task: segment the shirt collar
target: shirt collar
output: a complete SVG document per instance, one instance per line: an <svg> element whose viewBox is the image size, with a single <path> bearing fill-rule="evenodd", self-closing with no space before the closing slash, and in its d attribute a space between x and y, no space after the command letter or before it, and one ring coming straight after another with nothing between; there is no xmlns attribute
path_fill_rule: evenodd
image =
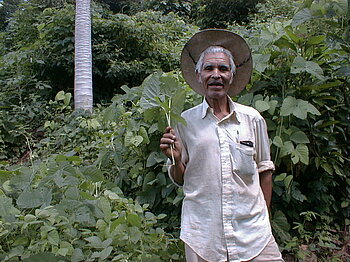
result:
<svg viewBox="0 0 350 262"><path fill-rule="evenodd" d="M206 117L208 113L212 113L213 115L213 110L209 105L204 96L202 106L202 119ZM235 104L229 96L228 97L227 95L229 104L230 112L230 117L234 115L238 122L240 122L240 118L235 109Z"/></svg>

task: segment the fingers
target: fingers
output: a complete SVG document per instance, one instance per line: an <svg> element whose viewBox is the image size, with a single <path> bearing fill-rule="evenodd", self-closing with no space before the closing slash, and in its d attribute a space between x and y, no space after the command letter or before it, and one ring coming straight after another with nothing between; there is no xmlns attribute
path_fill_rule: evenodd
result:
<svg viewBox="0 0 350 262"><path fill-rule="evenodd" d="M168 126L165 130L165 132L160 140L160 146L159 146L163 153L169 157L171 152L170 147L171 149L171 145L174 145L173 150L176 150L176 145L177 139L175 135L173 134L175 133L173 128L169 127Z"/></svg>
<svg viewBox="0 0 350 262"><path fill-rule="evenodd" d="M169 133L165 133L167 134L164 134L162 138L160 140L160 147L161 149L165 149L169 148L171 144L175 144L176 140L176 137L173 135Z"/></svg>

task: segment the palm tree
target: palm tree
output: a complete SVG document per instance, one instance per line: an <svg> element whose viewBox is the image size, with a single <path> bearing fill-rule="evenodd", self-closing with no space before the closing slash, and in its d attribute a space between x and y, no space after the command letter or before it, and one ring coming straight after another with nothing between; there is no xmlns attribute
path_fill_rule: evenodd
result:
<svg viewBox="0 0 350 262"><path fill-rule="evenodd" d="M91 23L90 4L90 0L76 0L75 34L75 72L74 95L74 101L75 110L82 109L92 111L93 98L92 91L92 62L91 39Z"/></svg>

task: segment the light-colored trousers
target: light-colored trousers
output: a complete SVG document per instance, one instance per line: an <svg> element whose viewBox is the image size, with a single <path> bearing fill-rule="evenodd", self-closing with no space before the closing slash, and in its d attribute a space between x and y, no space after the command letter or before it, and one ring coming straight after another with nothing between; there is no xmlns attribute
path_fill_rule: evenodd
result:
<svg viewBox="0 0 350 262"><path fill-rule="evenodd" d="M284 261L273 236L272 236L270 240L266 246L260 254L256 257L251 260L248 261L251 262L284 262ZM191 247L186 244L185 243L186 261L189 262L210 262L212 261L207 261L203 259L194 252L191 248ZM229 260L226 261L229 262Z"/></svg>

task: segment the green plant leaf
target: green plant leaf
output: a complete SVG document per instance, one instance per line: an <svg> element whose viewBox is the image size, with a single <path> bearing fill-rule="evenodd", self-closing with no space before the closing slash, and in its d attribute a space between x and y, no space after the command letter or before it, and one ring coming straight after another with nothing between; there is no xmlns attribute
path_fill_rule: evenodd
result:
<svg viewBox="0 0 350 262"><path fill-rule="evenodd" d="M33 190L23 191L19 196L17 200L17 205L22 208L33 208L38 207L42 205L48 205L51 201L52 196L51 191L49 188L42 187L35 190Z"/></svg>
<svg viewBox="0 0 350 262"><path fill-rule="evenodd" d="M271 54L253 54L254 68L254 69L260 73L263 73L267 67L268 65L269 60L271 56Z"/></svg>
<svg viewBox="0 0 350 262"><path fill-rule="evenodd" d="M294 42L297 43L299 43L303 40L300 38L293 32L291 27L287 27L286 26L285 31L290 39Z"/></svg>
<svg viewBox="0 0 350 262"><path fill-rule="evenodd" d="M294 16L292 20L292 27L295 27L300 25L307 21L311 20L313 17L310 10L307 8L305 8L297 12Z"/></svg>
<svg viewBox="0 0 350 262"><path fill-rule="evenodd" d="M273 140L273 144L278 147L280 148L283 147L283 142L281 138L282 137L276 136L275 136Z"/></svg>
<svg viewBox="0 0 350 262"><path fill-rule="evenodd" d="M102 249L103 247L103 245L101 239L97 236L92 236L84 239L89 242L89 246L94 247L92 248Z"/></svg>
<svg viewBox="0 0 350 262"><path fill-rule="evenodd" d="M56 94L55 99L55 101L61 101L65 99L66 97L65 96L65 92L64 91L60 91Z"/></svg>
<svg viewBox="0 0 350 262"><path fill-rule="evenodd" d="M294 74L298 74L302 72L307 72L321 80L325 80L325 77L324 77L322 68L316 63L312 61L306 61L303 57L299 56L297 56L293 61L292 65L291 66L291 73Z"/></svg>
<svg viewBox="0 0 350 262"><path fill-rule="evenodd" d="M275 182L284 181L284 179L285 179L287 174L286 173L282 173L282 174L277 175L274 180Z"/></svg>
<svg viewBox="0 0 350 262"><path fill-rule="evenodd" d="M287 218L282 211L279 210L274 214L272 219L271 220L271 225L274 231L281 240L286 242L290 240L291 238L291 236L288 231L290 230L290 226L288 222Z"/></svg>
<svg viewBox="0 0 350 262"><path fill-rule="evenodd" d="M133 243L135 243L139 242L142 237L142 233L139 229L138 227L130 227L129 230L129 235L130 241Z"/></svg>
<svg viewBox="0 0 350 262"><path fill-rule="evenodd" d="M48 252L42 252L31 256L23 260L25 262L59 262L64 261L64 258L60 256L56 256L52 253Z"/></svg>
<svg viewBox="0 0 350 262"><path fill-rule="evenodd" d="M295 97L288 96L283 101L280 113L281 116L288 116L292 114L297 117L301 119L306 119L307 117L307 113L310 113L316 115L320 115L320 113L313 105L306 101L300 99L296 99Z"/></svg>
<svg viewBox="0 0 350 262"><path fill-rule="evenodd" d="M284 182L285 188L288 190L290 188L293 178L293 176L291 175L289 175L285 177Z"/></svg>
<svg viewBox="0 0 350 262"><path fill-rule="evenodd" d="M255 107L259 112L263 112L270 109L270 104L268 102L261 100L259 100L255 102Z"/></svg>
<svg viewBox="0 0 350 262"><path fill-rule="evenodd" d="M292 142L290 141L285 141L283 145L280 152L280 157L281 157L291 154L294 150L294 146Z"/></svg>
<svg viewBox="0 0 350 262"><path fill-rule="evenodd" d="M146 167L150 167L156 164L160 163L164 161L164 157L158 152L155 152L155 151L151 153L148 157L146 163Z"/></svg>
<svg viewBox="0 0 350 262"><path fill-rule="evenodd" d="M145 127L141 126L139 130L140 135L142 136L143 140L144 143L149 144L150 142L147 131L146 131Z"/></svg>
<svg viewBox="0 0 350 262"><path fill-rule="evenodd" d="M307 165L309 164L309 152L308 147L304 144L298 144L296 147L292 157L294 157L295 158L294 163L295 164L300 161L301 162Z"/></svg>
<svg viewBox="0 0 350 262"><path fill-rule="evenodd" d="M290 140L294 142L299 144L302 143L310 143L310 142L306 134L302 131L296 131L298 132L294 132L290 137Z"/></svg>
<svg viewBox="0 0 350 262"><path fill-rule="evenodd" d="M113 249L113 248L114 247L110 246L102 250L99 257L101 261L103 261L107 259L111 253Z"/></svg>
<svg viewBox="0 0 350 262"><path fill-rule="evenodd" d="M316 35L318 36L314 36L308 39L307 44L308 45L316 45L321 43L325 43L324 42L326 38L326 36L324 35Z"/></svg>
<svg viewBox="0 0 350 262"><path fill-rule="evenodd" d="M57 230L53 230L49 232L48 235L48 240L51 245L58 246L59 244L60 239Z"/></svg>

